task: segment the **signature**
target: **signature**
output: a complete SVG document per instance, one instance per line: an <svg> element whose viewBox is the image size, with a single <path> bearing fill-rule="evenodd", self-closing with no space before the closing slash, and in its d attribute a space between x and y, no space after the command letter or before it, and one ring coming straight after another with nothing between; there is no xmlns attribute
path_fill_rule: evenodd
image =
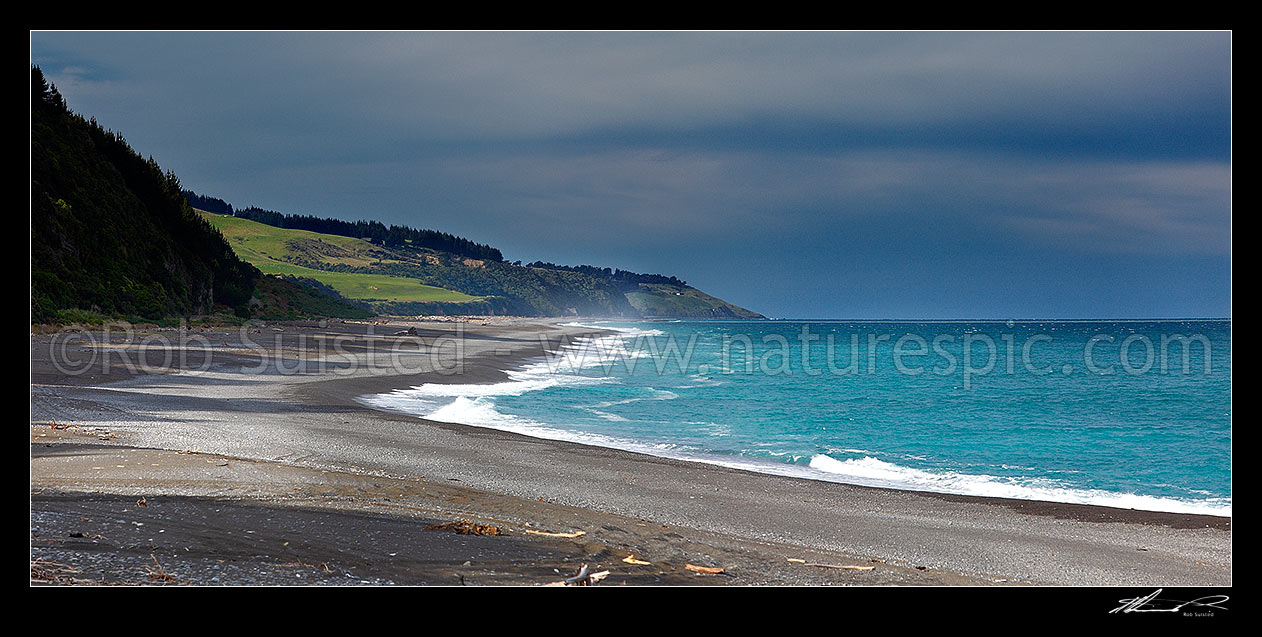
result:
<svg viewBox="0 0 1262 637"><path fill-rule="evenodd" d="M1228 601L1229 597L1225 595L1211 595L1188 601L1164 599L1157 598L1163 589L1159 589L1146 596L1119 600L1122 605L1110 611L1110 614L1117 613L1148 612L1179 612L1188 607L1195 607L1207 609L1229 610L1222 603Z"/></svg>

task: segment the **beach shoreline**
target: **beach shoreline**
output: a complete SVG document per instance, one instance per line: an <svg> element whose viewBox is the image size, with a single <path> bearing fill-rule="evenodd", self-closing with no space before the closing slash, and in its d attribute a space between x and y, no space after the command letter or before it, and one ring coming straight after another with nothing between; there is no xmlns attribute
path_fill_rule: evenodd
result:
<svg viewBox="0 0 1262 637"><path fill-rule="evenodd" d="M434 341L458 328L467 349L461 374L444 375L418 365L415 373L340 373L336 367L315 373L241 375L238 370L258 356L233 342L233 330L206 331L205 356L215 355L215 365L199 373L68 376L49 366L51 336L32 337L32 516L56 510L87 493L115 506L134 495L154 501L224 497L278 507L302 503L303 511L345 508L398 520L398 510L387 514L379 488L361 486L361 501L294 492L277 501L276 485L318 483L311 471L338 485L365 479L407 481L421 491L395 498L427 499L453 484L467 490L462 508L421 507L428 521L461 516L498 520L519 538L534 518L558 527L567 518L587 527L579 550L558 562L568 568L591 556L628 583L1056 584L1061 585L1229 585L1231 581L1231 518L884 489L765 474L375 411L359 402L360 397L431 382L481 383L504 380L507 370L546 353L548 339L573 338L597 332L568 320L441 323L392 322L373 337ZM278 360L313 361L301 340L342 333L350 343L374 327L364 323L270 325ZM104 479L92 458L104 452L175 455L147 473ZM249 478L170 477L174 464L204 455L251 467ZM81 432L109 431L109 440L47 439L53 421ZM366 566L360 583L454 583L431 577L408 581L397 568L375 581ZM621 551L662 566L651 581L637 576ZM728 577L716 578L681 569L692 560L727 569ZM479 576L482 583L538 583L543 572L529 571L530 579ZM875 566L871 571L801 567L802 562ZM528 505L549 508L513 517ZM542 548L524 542L520 557ZM663 526L672 528L683 540L656 531ZM655 530L625 534L627 528Z"/></svg>

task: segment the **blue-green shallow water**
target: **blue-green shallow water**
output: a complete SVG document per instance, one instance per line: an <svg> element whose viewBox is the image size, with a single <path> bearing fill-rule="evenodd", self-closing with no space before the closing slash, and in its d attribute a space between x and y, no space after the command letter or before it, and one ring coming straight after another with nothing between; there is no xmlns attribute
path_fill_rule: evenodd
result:
<svg viewBox="0 0 1262 637"><path fill-rule="evenodd" d="M1230 321L1223 321L965 322L705 321L598 323L619 331L619 336L551 344L558 354L510 373L511 381L488 385L428 385L363 399L375 407L447 421L815 479L928 491L1085 503L1141 509L1231 515L1231 366Z"/></svg>

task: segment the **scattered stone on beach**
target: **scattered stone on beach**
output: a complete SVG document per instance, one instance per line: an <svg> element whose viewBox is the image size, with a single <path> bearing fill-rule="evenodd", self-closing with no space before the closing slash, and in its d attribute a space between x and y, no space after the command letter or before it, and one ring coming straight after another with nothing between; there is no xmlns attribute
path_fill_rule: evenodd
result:
<svg viewBox="0 0 1262 637"><path fill-rule="evenodd" d="M396 331L393 335L398 336L419 336L418 332L415 327L409 327L408 329Z"/></svg>
<svg viewBox="0 0 1262 637"><path fill-rule="evenodd" d="M479 524L463 520L424 526L425 530L434 531L448 531L464 535L487 536L497 536L502 535L502 530L497 526L486 524Z"/></svg>

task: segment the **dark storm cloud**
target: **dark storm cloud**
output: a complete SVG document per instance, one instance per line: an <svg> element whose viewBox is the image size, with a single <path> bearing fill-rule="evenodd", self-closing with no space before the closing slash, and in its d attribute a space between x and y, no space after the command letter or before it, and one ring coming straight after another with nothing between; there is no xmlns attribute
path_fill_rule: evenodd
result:
<svg viewBox="0 0 1262 637"><path fill-rule="evenodd" d="M1230 34L1226 33L32 33L32 55L77 110L94 115L197 190L240 205L441 228L492 243L512 258L591 263L676 274L719 295L772 314L870 316L1028 315L1226 314L1229 305L1230 185ZM1013 290L1007 296L951 278L987 274ZM1194 293L1160 295L1172 278L1204 281ZM1082 293L1084 278L1131 290L1104 296ZM949 302L924 290L949 288L961 294ZM1019 292L1031 277L1042 282L1037 293Z"/></svg>
<svg viewBox="0 0 1262 637"><path fill-rule="evenodd" d="M414 33L392 34L297 33L33 34L34 58L48 58L50 74L86 90L140 92L160 105L185 107L194 115L239 116L243 128L281 128L291 133L343 130L379 139L467 142L582 138L639 143L678 138L693 146L713 136L720 143L765 143L793 148L814 137L826 149L856 138L861 143L998 144L1012 148L1028 137L1039 151L1052 140L1132 139L1139 132L1217 130L1220 143L1228 107L1227 38L1224 34L1123 34L649 33ZM338 148L346 143L344 134L329 141Z"/></svg>

